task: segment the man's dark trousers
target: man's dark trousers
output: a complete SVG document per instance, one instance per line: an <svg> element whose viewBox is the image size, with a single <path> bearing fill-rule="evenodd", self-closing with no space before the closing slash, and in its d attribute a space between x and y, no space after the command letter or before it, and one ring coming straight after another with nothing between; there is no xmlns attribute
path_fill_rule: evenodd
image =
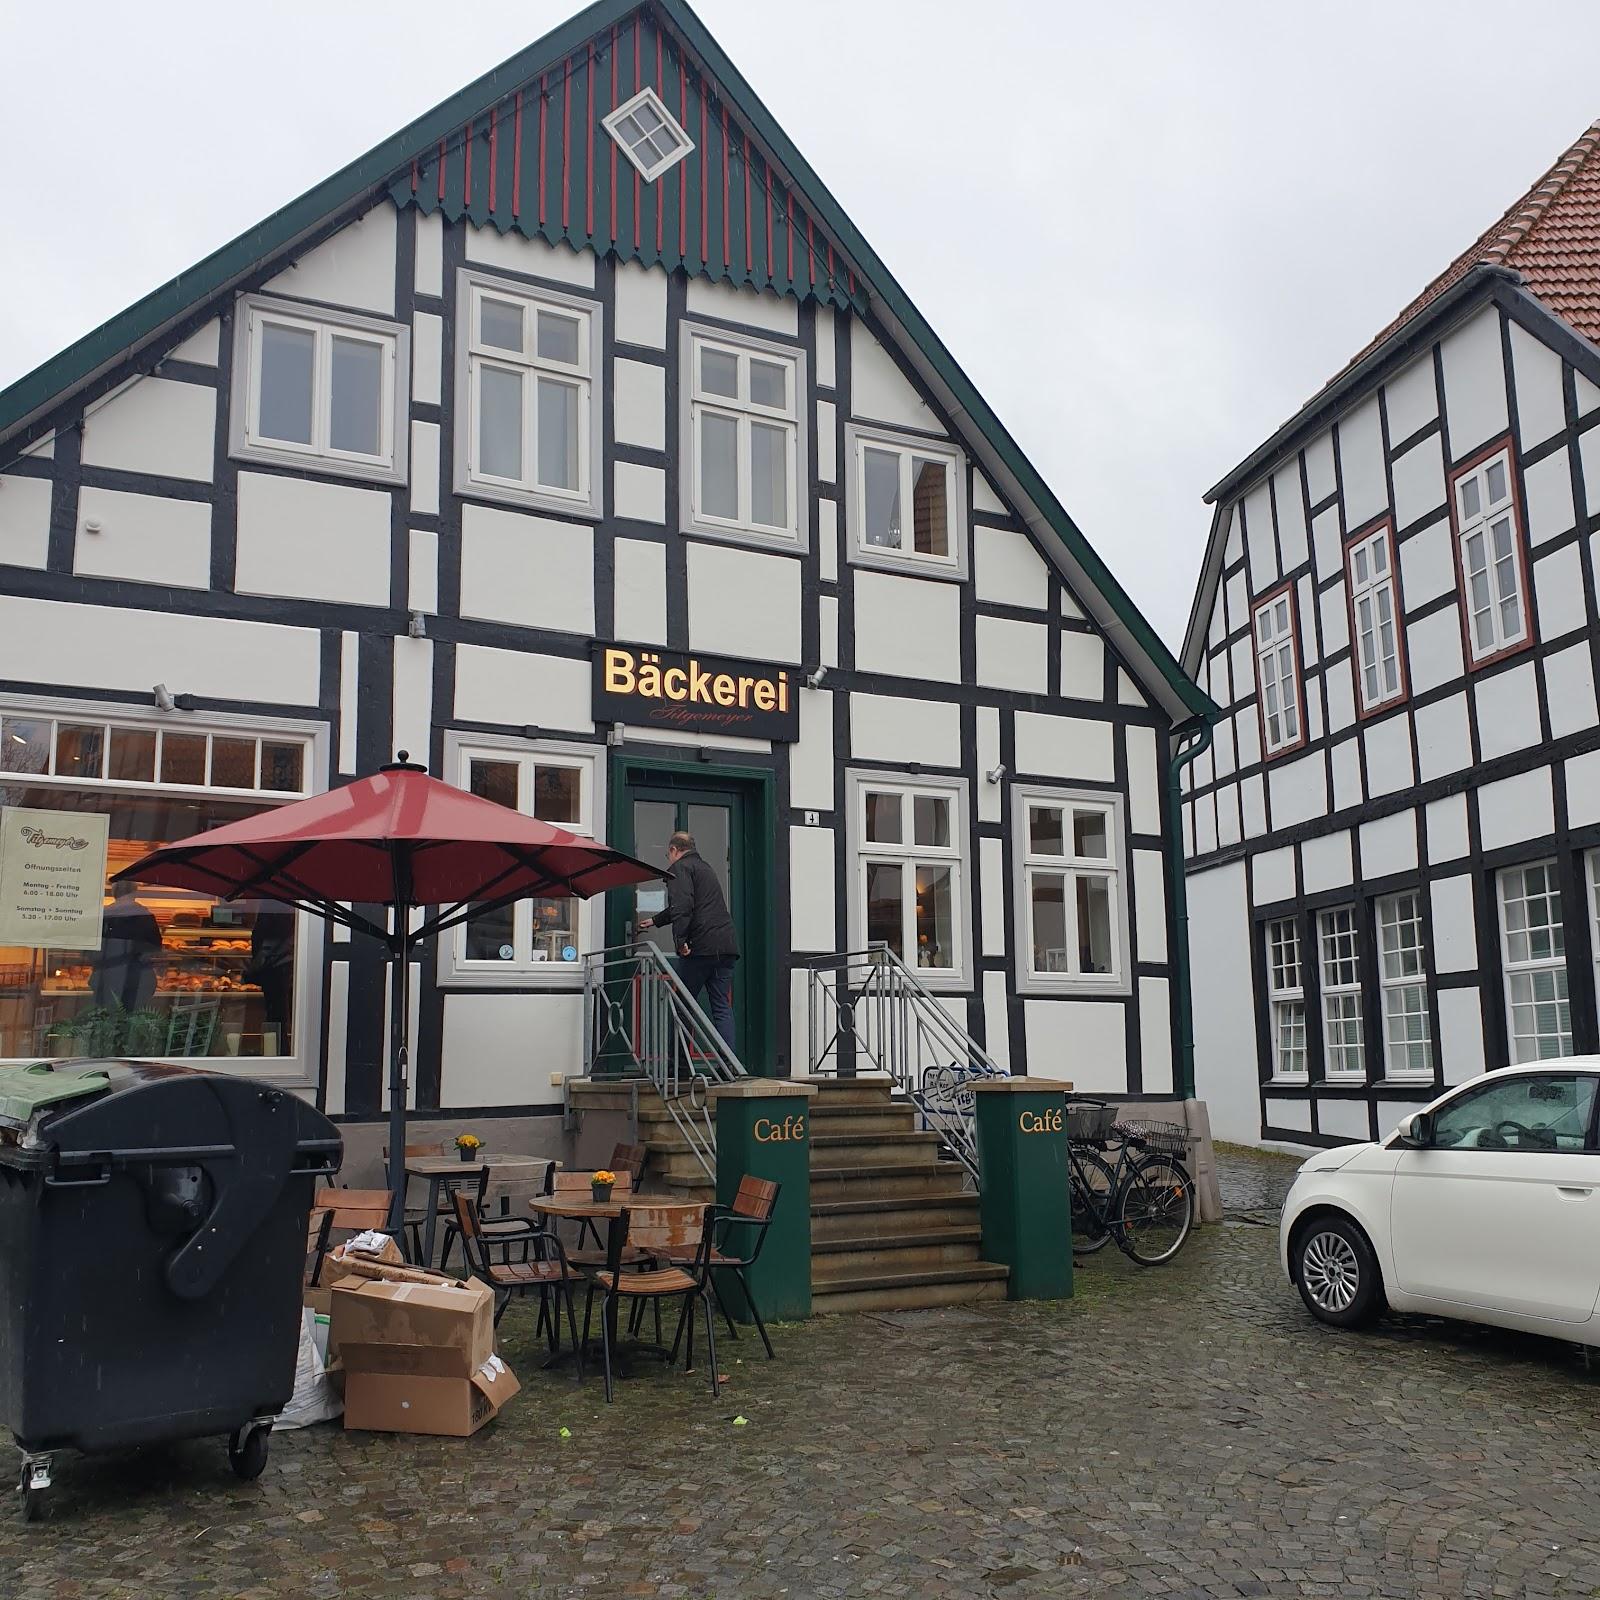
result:
<svg viewBox="0 0 1600 1600"><path fill-rule="evenodd" d="M707 996L707 1008L711 1021L731 1051L735 1049L732 987L737 958L733 956L697 956L691 955L676 958L677 971L692 998L699 1000L703 990Z"/></svg>

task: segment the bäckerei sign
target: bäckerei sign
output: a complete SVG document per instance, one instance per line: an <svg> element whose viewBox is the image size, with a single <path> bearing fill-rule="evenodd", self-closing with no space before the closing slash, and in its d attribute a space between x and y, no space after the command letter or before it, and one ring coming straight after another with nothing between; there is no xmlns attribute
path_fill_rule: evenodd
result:
<svg viewBox="0 0 1600 1600"><path fill-rule="evenodd" d="M596 641L593 647L592 717L597 720L636 726L723 733L786 742L798 740L797 678L793 668L648 647Z"/></svg>

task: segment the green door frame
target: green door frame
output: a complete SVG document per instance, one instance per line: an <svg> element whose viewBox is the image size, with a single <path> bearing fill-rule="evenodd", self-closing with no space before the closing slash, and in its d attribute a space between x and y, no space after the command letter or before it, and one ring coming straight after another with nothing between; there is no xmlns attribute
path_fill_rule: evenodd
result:
<svg viewBox="0 0 1600 1600"><path fill-rule="evenodd" d="M637 788L725 791L742 803L742 859L738 864L744 877L746 948L742 950L736 982L740 985L747 1043L743 1064L752 1075L774 1076L777 1053L775 976L777 965L774 841L776 837L775 772L771 769L616 755L609 776L608 837L615 847L631 853L634 849L633 800ZM605 943L610 948L624 943L632 903L626 895L607 896Z"/></svg>

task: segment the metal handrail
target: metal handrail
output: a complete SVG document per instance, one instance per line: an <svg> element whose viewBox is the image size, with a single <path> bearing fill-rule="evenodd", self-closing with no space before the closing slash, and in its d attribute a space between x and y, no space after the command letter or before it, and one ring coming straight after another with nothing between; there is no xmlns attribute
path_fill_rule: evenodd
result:
<svg viewBox="0 0 1600 1600"><path fill-rule="evenodd" d="M883 942L862 949L807 959L807 1027L809 1072L850 1078L863 1070L882 1071L915 1105L924 1125L938 1134L975 1183L978 1175L972 1088L977 1079L1009 1076L951 1015L910 967Z"/></svg>
<svg viewBox="0 0 1600 1600"><path fill-rule="evenodd" d="M715 1176L715 1128L706 1088L711 1084L737 1081L749 1076L732 1048L724 1041L658 946L645 942L591 951L584 956L584 1072L592 1078L597 1065L620 1058L653 1084L696 1160L708 1176Z"/></svg>

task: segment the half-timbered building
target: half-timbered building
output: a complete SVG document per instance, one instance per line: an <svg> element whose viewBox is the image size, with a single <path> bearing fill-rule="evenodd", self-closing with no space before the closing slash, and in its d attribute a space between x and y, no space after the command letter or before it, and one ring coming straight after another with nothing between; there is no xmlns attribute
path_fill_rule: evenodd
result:
<svg viewBox="0 0 1600 1600"><path fill-rule="evenodd" d="M1595 983L1600 941L1600 732L1596 712L1596 535L1600 517L1600 127L1595 125L1316 397L1210 492L1214 520L1185 644L1185 662L1225 712L1186 781L1183 823L1194 939L1198 1081L1219 1136L1324 1144L1373 1137L1447 1086L1494 1066L1600 1049Z"/></svg>
<svg viewBox="0 0 1600 1600"><path fill-rule="evenodd" d="M403 748L450 781L657 860L681 826L723 877L740 931L737 1053L753 1072L807 1071L806 962L881 940L997 1062L1132 1098L1183 1095L1172 737L1210 709L856 227L682 0L602 0L0 394L0 793L8 806L109 813L112 871L159 842L372 771ZM143 891L119 941L136 967L137 1051L203 1057L292 1083L353 1124L382 1111L383 952L266 907ZM537 1142L582 1060L581 954L627 937L642 907L620 894L608 903L532 902L474 919L416 970L416 1102L424 1116L469 1117L488 1140ZM0 1058L30 1058L94 1036L115 983L102 953L0 948Z"/></svg>

